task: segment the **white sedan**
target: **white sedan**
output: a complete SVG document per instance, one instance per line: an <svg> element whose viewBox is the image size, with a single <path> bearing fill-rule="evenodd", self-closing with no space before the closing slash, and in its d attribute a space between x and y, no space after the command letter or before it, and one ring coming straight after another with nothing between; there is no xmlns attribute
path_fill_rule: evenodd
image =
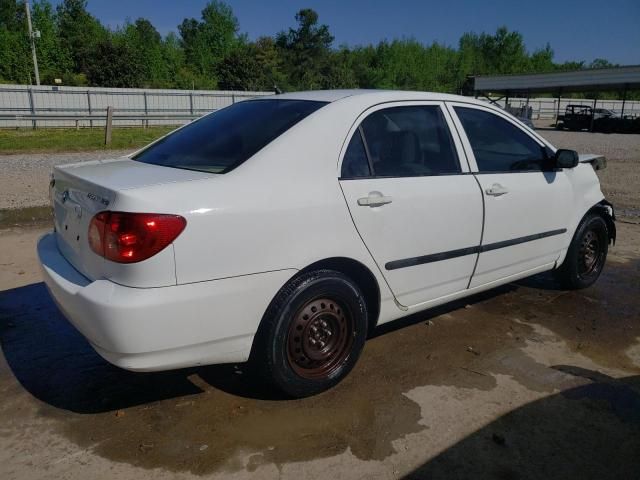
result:
<svg viewBox="0 0 640 480"><path fill-rule="evenodd" d="M543 271L554 270L565 288L586 288L599 277L615 232L613 207L603 198L595 171L604 159L556 148L504 111L470 98L435 93L351 90L291 93L241 102L210 114L175 131L128 157L56 167L52 175L50 193L56 229L39 241L38 252L48 290L65 315L107 361L128 370L147 371L250 360L275 387L294 397L314 394L335 385L353 368L368 335L377 325Z"/></svg>

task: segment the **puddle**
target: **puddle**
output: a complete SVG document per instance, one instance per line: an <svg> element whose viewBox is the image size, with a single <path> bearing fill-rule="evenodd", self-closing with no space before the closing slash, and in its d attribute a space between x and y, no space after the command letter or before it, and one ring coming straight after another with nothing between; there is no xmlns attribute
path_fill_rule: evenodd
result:
<svg viewBox="0 0 640 480"><path fill-rule="evenodd" d="M553 290L554 283L551 275L547 274L530 278L519 283L520 289L515 293L501 297L500 302L493 302L486 307L491 313L518 315L528 323L537 323L563 338L573 350L582 354L603 366L636 372L640 372L640 366L628 355L627 350L635 345L640 334L640 260L634 259L623 263L608 261L601 276L594 286L583 290L567 292L560 290Z"/></svg>

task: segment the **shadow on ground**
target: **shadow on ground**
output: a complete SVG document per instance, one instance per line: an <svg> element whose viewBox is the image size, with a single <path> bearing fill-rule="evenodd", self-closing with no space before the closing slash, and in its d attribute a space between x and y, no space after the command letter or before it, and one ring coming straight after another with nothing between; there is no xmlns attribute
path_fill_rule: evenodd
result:
<svg viewBox="0 0 640 480"><path fill-rule="evenodd" d="M51 406L76 413L87 414L107 412L146 404L151 402L203 393L202 383L190 380L195 373L210 386L237 396L262 400L287 400L253 375L248 365L219 365L162 372L130 372L111 365L99 356L85 339L63 316L52 301L43 282L0 292L0 342L5 358L17 380L35 397ZM424 312L378 327L370 337L375 338L460 308L466 304L480 302L512 290L512 285L501 288Z"/></svg>
<svg viewBox="0 0 640 480"><path fill-rule="evenodd" d="M275 395L259 382L250 382L240 375L241 371L233 365L223 365L163 372L141 373L127 371L111 365L99 356L85 339L63 316L52 301L43 282L0 292L0 340L5 358L14 375L21 385L35 397L51 406L76 413L87 414L106 412L147 404L151 402L202 393L203 389L189 379L195 372L216 388L240 395L260 399L272 399Z"/></svg>
<svg viewBox="0 0 640 480"><path fill-rule="evenodd" d="M615 379L594 371L568 366L555 366L559 371L591 381L586 384L523 406L497 419L444 451L405 477L408 480L420 480L488 478L509 480L566 479L637 479L640 475L640 376Z"/></svg>

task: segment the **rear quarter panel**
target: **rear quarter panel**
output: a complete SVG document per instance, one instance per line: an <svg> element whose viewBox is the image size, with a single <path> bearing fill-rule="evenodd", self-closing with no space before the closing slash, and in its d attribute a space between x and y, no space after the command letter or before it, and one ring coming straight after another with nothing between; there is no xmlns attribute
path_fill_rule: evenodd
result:
<svg viewBox="0 0 640 480"><path fill-rule="evenodd" d="M284 134L233 171L223 175L212 174L209 179L147 187L123 192L118 199L118 207L123 210L134 209L180 214L187 218L187 228L173 243L175 258L177 284L183 284L288 269L300 270L319 260L335 257L347 257L358 261L371 270L378 280L382 299L392 298L375 264L355 229L338 182L337 165L340 151L352 124L369 103L347 102L346 106L336 102L320 109Z"/></svg>

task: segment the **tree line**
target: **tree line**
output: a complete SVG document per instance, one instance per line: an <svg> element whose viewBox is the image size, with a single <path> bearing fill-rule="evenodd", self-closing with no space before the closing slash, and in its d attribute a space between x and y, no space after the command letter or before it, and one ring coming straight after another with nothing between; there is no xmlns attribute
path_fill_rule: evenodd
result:
<svg viewBox="0 0 640 480"><path fill-rule="evenodd" d="M581 61L556 63L551 45L529 52L520 33L501 27L493 34L468 32L462 35L456 48L435 42L427 45L409 37L360 46L335 45L329 27L319 22L318 14L312 9L302 9L295 14L296 27L251 41L241 30L230 5L218 0L211 1L203 8L200 19L186 18L177 27L177 31L162 36L148 19L141 18L127 22L114 30L107 28L87 11L87 0L65 0L54 8L47 0L36 0L32 5L33 28L41 33L36 44L42 84L53 84L55 79L61 79L64 85L85 85L107 87L140 87L194 89L271 90L277 87L284 91L330 88L390 88L447 92L461 92L469 75L534 73L612 66L608 61L599 58L590 64ZM33 84L33 68L23 0L0 0L0 82Z"/></svg>

